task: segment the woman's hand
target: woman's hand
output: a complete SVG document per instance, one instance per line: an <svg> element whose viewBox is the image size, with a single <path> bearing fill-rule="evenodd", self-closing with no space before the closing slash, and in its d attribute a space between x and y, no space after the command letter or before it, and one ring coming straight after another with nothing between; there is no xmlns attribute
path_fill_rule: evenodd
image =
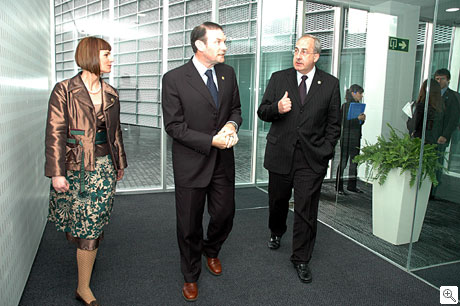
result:
<svg viewBox="0 0 460 306"><path fill-rule="evenodd" d="M366 115L363 113L361 113L358 117L359 120L364 121L366 120Z"/></svg>
<svg viewBox="0 0 460 306"><path fill-rule="evenodd" d="M54 189L58 192L64 192L68 191L69 187L69 183L68 182L64 176L55 176L53 177L52 178L52 185Z"/></svg>
<svg viewBox="0 0 460 306"><path fill-rule="evenodd" d="M121 170L117 170L117 181L119 181L123 178L124 174L124 169L119 169Z"/></svg>

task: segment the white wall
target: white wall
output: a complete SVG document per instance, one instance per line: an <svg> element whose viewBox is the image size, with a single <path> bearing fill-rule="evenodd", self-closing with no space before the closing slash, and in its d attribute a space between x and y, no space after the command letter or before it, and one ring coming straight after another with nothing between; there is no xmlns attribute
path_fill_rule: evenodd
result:
<svg viewBox="0 0 460 306"><path fill-rule="evenodd" d="M460 80L459 82L460 72L460 51L459 53L460 47L460 27L455 28L454 40L452 50L453 50L452 55L450 70L451 74L451 81L449 87L454 90L458 91Z"/></svg>
<svg viewBox="0 0 460 306"><path fill-rule="evenodd" d="M50 1L21 0L11 1L0 0L0 145L0 302L2 306L17 305L28 277L46 222L47 202L49 180L43 176L44 162L44 133L46 117L47 102L52 84L50 38Z"/></svg>
<svg viewBox="0 0 460 306"><path fill-rule="evenodd" d="M381 134L387 135L389 130L386 123L390 123L393 127L402 131L406 131L405 123L407 119L401 109L412 97L415 66L417 35L420 7L400 3L396 1L389 1L380 5L372 7L368 17L368 26L366 48L365 73L364 81L366 110L366 123L363 128L363 139L373 144ZM392 51L388 49L389 36L409 39L409 52Z"/></svg>

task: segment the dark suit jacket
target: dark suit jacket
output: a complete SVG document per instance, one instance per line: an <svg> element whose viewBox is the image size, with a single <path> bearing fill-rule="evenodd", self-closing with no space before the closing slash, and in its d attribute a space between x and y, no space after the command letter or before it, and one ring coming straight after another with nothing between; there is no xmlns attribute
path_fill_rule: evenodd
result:
<svg viewBox="0 0 460 306"><path fill-rule="evenodd" d="M451 136L453 132L457 127L459 122L460 110L460 101L458 101L458 94L454 91L448 88L443 96L443 100L445 105L443 122L441 134L443 136L447 139L447 144L450 140Z"/></svg>
<svg viewBox="0 0 460 306"><path fill-rule="evenodd" d="M361 138L362 134L362 126L364 123L364 121L361 121L357 118L353 118L349 120L346 118L348 118L348 114L351 103L360 103L362 102L357 102L353 101L355 102L346 102L343 104L341 106L340 112L342 120L342 133L343 135L347 134L351 134L353 136L351 137L356 137Z"/></svg>
<svg viewBox="0 0 460 306"><path fill-rule="evenodd" d="M258 113L260 119L272 123L267 138L264 166L269 171L281 174L288 174L291 168L292 160L297 140L299 140L309 166L317 173L325 172L327 168L329 159L333 157L335 146L340 135L341 118L340 113L340 95L338 79L327 73L317 68L309 91L302 106L300 99L295 69L291 68L273 73L265 92ZM286 90L292 103L292 108L290 112L280 115L278 111L278 102L284 95Z"/></svg>
<svg viewBox="0 0 460 306"><path fill-rule="evenodd" d="M162 100L163 118L166 131L173 139L172 150L173 164L175 184L184 187L197 188L207 186L211 179L216 161L218 149L211 146L213 136L229 121L235 121L240 127L242 122L239 93L236 76L232 67L224 64L214 65L218 82L218 91L219 109L217 109L209 91L191 60L182 66L170 71L163 76L162 83ZM230 180L234 181L235 172L233 148L221 150L220 159L224 164L227 176Z"/></svg>

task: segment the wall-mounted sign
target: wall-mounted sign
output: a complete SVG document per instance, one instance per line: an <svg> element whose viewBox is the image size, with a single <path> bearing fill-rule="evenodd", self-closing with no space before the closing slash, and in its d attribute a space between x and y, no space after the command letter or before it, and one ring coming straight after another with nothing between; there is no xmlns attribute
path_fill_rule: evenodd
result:
<svg viewBox="0 0 460 306"><path fill-rule="evenodd" d="M400 51L404 52L408 52L409 48L409 39L406 39L394 37L389 36L389 50Z"/></svg>

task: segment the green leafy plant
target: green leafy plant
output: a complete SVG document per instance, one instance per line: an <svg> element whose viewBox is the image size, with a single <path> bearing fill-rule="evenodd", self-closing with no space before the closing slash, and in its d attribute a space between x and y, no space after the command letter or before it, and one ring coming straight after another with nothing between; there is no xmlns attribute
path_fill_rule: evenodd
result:
<svg viewBox="0 0 460 306"><path fill-rule="evenodd" d="M377 180L380 185L384 183L391 169L401 168L401 174L407 171L411 174L410 186L412 187L415 183L419 163L421 144L421 138L412 138L406 133L398 132L403 135L398 135L395 129L389 124L390 134L388 139L382 136L378 136L376 144L369 144L367 140L365 145L361 150L361 154L354 158L354 162L366 165L366 176L371 179ZM440 153L434 144L425 144L424 148L422 164L422 181L428 176L435 187L438 183L436 176L436 172L443 168L439 160Z"/></svg>

